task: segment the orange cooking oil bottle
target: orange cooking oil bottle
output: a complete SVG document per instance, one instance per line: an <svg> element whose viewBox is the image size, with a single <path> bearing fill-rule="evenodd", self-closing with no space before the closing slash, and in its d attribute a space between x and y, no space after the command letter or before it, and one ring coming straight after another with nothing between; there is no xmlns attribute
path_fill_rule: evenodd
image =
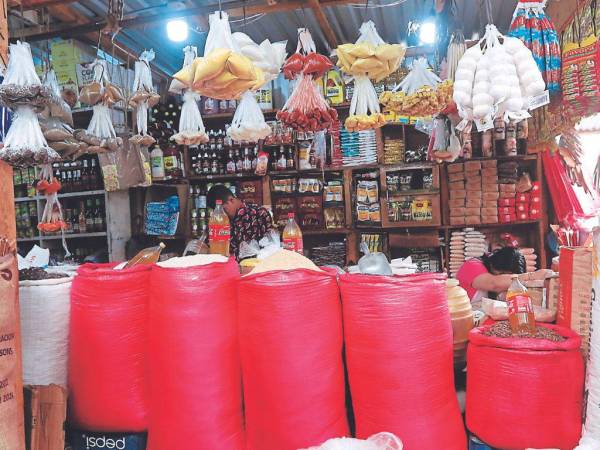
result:
<svg viewBox="0 0 600 450"><path fill-rule="evenodd" d="M511 327L513 335L525 334L534 335L536 331L535 318L532 300L525 286L519 280L518 275L513 275L511 284L507 292L508 314L509 323Z"/></svg>
<svg viewBox="0 0 600 450"><path fill-rule="evenodd" d="M165 247L164 243L160 242L158 246L145 248L128 261L124 267L124 269L139 265L150 265L155 263L159 261L160 255L162 251Z"/></svg>
<svg viewBox="0 0 600 450"><path fill-rule="evenodd" d="M303 255L303 239L301 230L294 218L294 213L288 213L288 220L283 232L282 238L283 248L287 250L296 252Z"/></svg>
<svg viewBox="0 0 600 450"><path fill-rule="evenodd" d="M210 216L208 225L209 231L209 240L210 254L218 254L229 257L230 253L229 249L230 245L230 224L229 219L223 208L221 200L217 200L215 208Z"/></svg>

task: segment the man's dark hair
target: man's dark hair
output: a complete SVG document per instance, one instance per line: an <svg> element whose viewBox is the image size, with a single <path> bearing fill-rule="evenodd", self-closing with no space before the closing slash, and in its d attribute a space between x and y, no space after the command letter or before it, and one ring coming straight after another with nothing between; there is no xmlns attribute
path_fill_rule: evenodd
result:
<svg viewBox="0 0 600 450"><path fill-rule="evenodd" d="M231 198L235 197L229 188L222 184L217 184L212 186L209 191L207 195L207 205L209 208L214 209L216 204L216 200L221 200L224 204Z"/></svg>
<svg viewBox="0 0 600 450"><path fill-rule="evenodd" d="M490 272L494 271L499 272L517 274L525 273L526 269L526 263L524 255L517 249L510 247L503 247L503 248L496 250L490 255L486 255L481 258L483 263Z"/></svg>

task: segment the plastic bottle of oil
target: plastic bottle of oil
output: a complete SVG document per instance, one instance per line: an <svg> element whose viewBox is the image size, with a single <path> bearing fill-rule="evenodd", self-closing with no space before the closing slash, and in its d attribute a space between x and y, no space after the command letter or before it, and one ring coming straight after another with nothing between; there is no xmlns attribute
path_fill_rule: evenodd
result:
<svg viewBox="0 0 600 450"><path fill-rule="evenodd" d="M283 240L283 247L284 249L296 252L303 255L303 242L302 233L299 227L294 218L294 213L288 213L288 221L283 231L282 242Z"/></svg>
<svg viewBox="0 0 600 450"><path fill-rule="evenodd" d="M230 244L230 224L229 219L223 209L221 200L217 200L215 209L213 211L209 219L209 238L210 254L219 254L228 257L230 256L229 248Z"/></svg>
<svg viewBox="0 0 600 450"><path fill-rule="evenodd" d="M126 269L138 265L149 265L158 262L161 252L165 248L165 244L161 242L158 246L150 247L146 248L142 250L131 259L127 263L123 268Z"/></svg>
<svg viewBox="0 0 600 450"><path fill-rule="evenodd" d="M513 275L511 284L507 292L508 314L509 323L511 327L513 335L524 334L534 335L536 331L535 319L532 301L525 287L519 280L518 275Z"/></svg>

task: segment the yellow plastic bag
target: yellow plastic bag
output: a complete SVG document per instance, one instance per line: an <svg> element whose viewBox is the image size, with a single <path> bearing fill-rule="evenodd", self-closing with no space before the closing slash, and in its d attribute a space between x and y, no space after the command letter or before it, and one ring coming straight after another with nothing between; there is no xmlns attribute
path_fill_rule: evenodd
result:
<svg viewBox="0 0 600 450"><path fill-rule="evenodd" d="M229 57L226 63L226 69L230 72L236 77L240 79L247 80L251 80L256 78L254 71L254 66L249 58L245 56L238 53L233 52Z"/></svg>

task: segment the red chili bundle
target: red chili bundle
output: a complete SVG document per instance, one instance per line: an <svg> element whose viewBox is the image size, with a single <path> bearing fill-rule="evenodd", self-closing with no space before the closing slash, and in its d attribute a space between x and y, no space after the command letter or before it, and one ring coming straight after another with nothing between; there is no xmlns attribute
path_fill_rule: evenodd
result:
<svg viewBox="0 0 600 450"><path fill-rule="evenodd" d="M284 106L277 114L277 119L281 120L284 124L296 130L303 131L318 131L326 129L334 122L338 119L337 111L330 107L311 76L300 75L297 85Z"/></svg>

